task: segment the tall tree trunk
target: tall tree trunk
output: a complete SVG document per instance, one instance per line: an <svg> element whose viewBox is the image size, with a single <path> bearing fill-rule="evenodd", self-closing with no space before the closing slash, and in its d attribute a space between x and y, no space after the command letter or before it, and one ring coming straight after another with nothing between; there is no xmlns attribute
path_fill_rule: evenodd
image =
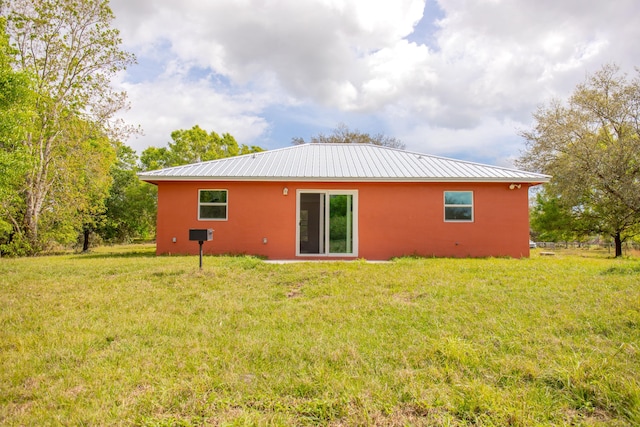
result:
<svg viewBox="0 0 640 427"><path fill-rule="evenodd" d="M622 255L622 241L620 232L618 232L614 235L615 249L615 257L621 257Z"/></svg>
<svg viewBox="0 0 640 427"><path fill-rule="evenodd" d="M25 233L30 245L30 250L32 254L36 254L39 240L39 232L38 228L39 218L39 211L37 208L35 189L31 188L31 183L27 182L28 188L26 192L26 209L24 221L24 225L26 228Z"/></svg>
<svg viewBox="0 0 640 427"><path fill-rule="evenodd" d="M41 137L34 138L32 133L28 133L26 142L31 148L32 154L35 159L35 164L32 170L28 173L26 181L26 204L25 221L26 231L31 247L32 254L38 253L41 249L41 245L39 233L39 222L44 203L53 184L52 180L49 173L49 167L52 161L52 145L54 141L54 136L46 139Z"/></svg>
<svg viewBox="0 0 640 427"><path fill-rule="evenodd" d="M90 236L91 230L88 228L84 228L83 233L83 239L84 237L83 244L83 252L88 252L90 244Z"/></svg>
<svg viewBox="0 0 640 427"><path fill-rule="evenodd" d="M36 162L33 169L28 172L25 182L25 213L23 223L24 231L31 246L32 253L35 253L35 249L38 239L38 232L39 212L36 208L38 174L36 169L41 165L36 160L42 157L41 152L36 151L36 145L34 142L33 134L29 132L25 141L25 145L30 148L31 154Z"/></svg>

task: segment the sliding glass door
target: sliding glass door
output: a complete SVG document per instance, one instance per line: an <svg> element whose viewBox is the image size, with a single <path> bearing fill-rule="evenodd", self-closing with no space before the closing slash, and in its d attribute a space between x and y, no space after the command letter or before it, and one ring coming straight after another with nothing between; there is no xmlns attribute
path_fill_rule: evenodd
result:
<svg viewBox="0 0 640 427"><path fill-rule="evenodd" d="M298 206L297 253L301 255L357 255L357 191L340 191L336 190L324 191L299 190L298 195Z"/></svg>

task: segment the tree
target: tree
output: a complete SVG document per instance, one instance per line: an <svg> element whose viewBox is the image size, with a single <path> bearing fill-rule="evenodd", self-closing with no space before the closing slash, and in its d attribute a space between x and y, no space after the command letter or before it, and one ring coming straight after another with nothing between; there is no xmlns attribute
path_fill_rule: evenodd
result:
<svg viewBox="0 0 640 427"><path fill-rule="evenodd" d="M391 137L381 134L371 135L368 133L363 133L356 129L351 131L345 123L339 123L329 136L321 133L316 136L313 136L307 141L300 137L296 137L292 138L292 144L297 145L303 144L308 142L311 143L365 143L401 149L405 149L405 144L395 137Z"/></svg>
<svg viewBox="0 0 640 427"><path fill-rule="evenodd" d="M23 207L21 218L14 220L15 233L26 235L32 252L42 249L52 235L42 232L43 214L49 217L49 224L58 230L69 228L71 224L64 224L67 200L77 200L83 197L82 188L71 185L85 172L72 170L73 161L69 156L78 156L88 162L93 155L102 156L103 152L92 150L91 143L98 134L111 139L125 135L131 130L113 119L115 113L126 106L126 94L114 91L109 84L110 78L134 61L133 56L121 50L119 32L109 26L114 17L107 0L8 0L3 3L2 12L7 18L7 32L16 50L16 67L33 77L33 118L25 129L21 144L29 163L29 170L24 175L21 192ZM91 194L84 193L85 198L92 198ZM76 150L82 147L86 149L80 153Z"/></svg>
<svg viewBox="0 0 640 427"><path fill-rule="evenodd" d="M212 160L263 151L260 147L254 146L238 145L234 137L226 132L221 136L215 132L208 132L196 125L190 129L172 131L171 136L173 142L169 142L168 147L150 147L144 150L141 156L141 162L144 170L153 170L167 167L178 166L193 163Z"/></svg>
<svg viewBox="0 0 640 427"><path fill-rule="evenodd" d="M167 147L156 147L150 146L143 151L140 157L141 169L145 171L156 170L173 166L171 153Z"/></svg>
<svg viewBox="0 0 640 427"><path fill-rule="evenodd" d="M560 203L556 197L550 195L544 190L536 193L536 201L531 210L531 224L532 234L536 235L539 241L549 242L568 241L583 233L583 231L576 228L579 224L573 221L570 209Z"/></svg>
<svg viewBox="0 0 640 427"><path fill-rule="evenodd" d="M541 108L534 114L535 125L531 130L521 133L527 142L527 150L519 161L520 165L554 176L545 191L551 197L555 198L560 209L568 213L571 218L571 228L582 233L596 233L612 236L615 242L616 256L622 256L622 243L640 230L640 69L631 80L614 65L606 65L576 88L566 104L556 100L549 105Z"/></svg>
<svg viewBox="0 0 640 427"><path fill-rule="evenodd" d="M78 234L76 230L81 229L80 237L82 241L82 249L84 253L90 249L90 237L99 227L105 219L106 209L105 202L113 182L110 170L115 161L116 154L111 142L99 129L94 132L84 128L88 123L81 123L76 126L78 135L67 144L68 147L74 147L78 154L68 156L67 170L74 170L73 174L68 177L69 187L65 193L75 197L75 201L69 200L73 208L69 210L68 216L76 221L70 223L75 233L70 233L72 237ZM86 153L92 153L88 157Z"/></svg>
<svg viewBox="0 0 640 427"><path fill-rule="evenodd" d="M23 207L20 191L22 178L29 168L29 160L21 143L25 136L24 129L30 118L31 108L31 80L27 73L14 71L12 65L12 59L15 52L10 46L5 30L6 20L0 16L0 172L0 254L14 254L18 255L26 253L25 242L25 236L19 233L19 220Z"/></svg>
<svg viewBox="0 0 640 427"><path fill-rule="evenodd" d="M105 217L98 227L99 234L105 241L114 242L127 242L137 238L147 239L152 237L155 230L155 223L157 207L157 187L141 182L136 175L140 170L138 166L138 157L133 149L123 144L118 144L116 149L117 161L111 168L111 175L113 182L108 196L105 202Z"/></svg>

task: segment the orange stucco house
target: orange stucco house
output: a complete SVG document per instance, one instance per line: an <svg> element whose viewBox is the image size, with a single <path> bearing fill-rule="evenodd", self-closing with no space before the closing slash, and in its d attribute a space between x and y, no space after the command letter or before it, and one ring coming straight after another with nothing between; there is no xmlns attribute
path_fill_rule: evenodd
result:
<svg viewBox="0 0 640 427"><path fill-rule="evenodd" d="M363 258L371 260L383 260L406 255L449 257L478 257L503 256L519 258L529 256L528 187L549 181L549 176L517 170L439 157L367 144L305 144L276 150L141 173L140 179L158 186L157 254L198 254L199 243L189 240L189 229L214 229L213 240L203 243L204 254L250 254L277 260L315 260Z"/></svg>

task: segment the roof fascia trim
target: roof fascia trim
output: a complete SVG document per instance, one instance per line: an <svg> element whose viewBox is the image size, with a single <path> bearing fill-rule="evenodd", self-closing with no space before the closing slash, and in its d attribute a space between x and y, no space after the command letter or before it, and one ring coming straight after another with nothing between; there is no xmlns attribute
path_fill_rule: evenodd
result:
<svg viewBox="0 0 640 427"><path fill-rule="evenodd" d="M549 182L551 177L540 176L529 178L331 178L315 177L311 178L291 177L263 178L221 177L183 177L145 176L139 175L139 179L146 182L225 182L233 181L236 182L343 182L347 183L362 182L384 183L386 182L407 183L434 182L444 182L459 183L463 182L486 183L527 183L536 185Z"/></svg>

